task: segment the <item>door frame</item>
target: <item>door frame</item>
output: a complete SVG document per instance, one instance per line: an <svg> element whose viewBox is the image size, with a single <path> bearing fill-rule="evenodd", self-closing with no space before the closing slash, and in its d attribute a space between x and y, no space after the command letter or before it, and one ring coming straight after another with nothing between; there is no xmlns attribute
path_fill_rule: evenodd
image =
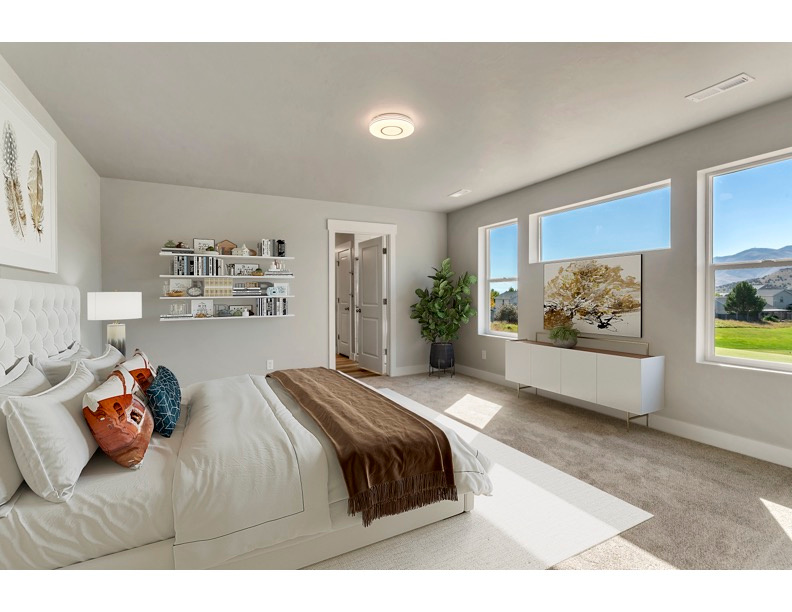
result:
<svg viewBox="0 0 792 612"><path fill-rule="evenodd" d="M328 322L329 326L327 368L336 370L336 340L337 336L336 323L335 290L330 291L330 287L335 287L335 239L337 233L350 234L362 234L383 235L386 246L387 255L385 259L386 271L386 294L387 304L385 310L385 320L386 330L384 350L387 350L384 375L391 376L392 366L396 357L392 340L394 336L393 323L391 315L393 300L393 289L395 285L395 263L397 226L393 224L327 219L328 239Z"/></svg>
<svg viewBox="0 0 792 612"><path fill-rule="evenodd" d="M355 347L353 343L354 333L354 310L355 306L354 301L356 289L353 284L349 302L350 303L349 322L349 337L348 341L349 349L349 358L356 359L356 354ZM354 266L355 262L353 242L349 241L335 247L334 258L338 263L338 255L345 250L349 251L349 256L350 272L354 273ZM339 267L336 262L335 272L336 271L335 293L336 301L336 318L340 314L339 310L338 293L338 273ZM336 336L338 335L336 330Z"/></svg>

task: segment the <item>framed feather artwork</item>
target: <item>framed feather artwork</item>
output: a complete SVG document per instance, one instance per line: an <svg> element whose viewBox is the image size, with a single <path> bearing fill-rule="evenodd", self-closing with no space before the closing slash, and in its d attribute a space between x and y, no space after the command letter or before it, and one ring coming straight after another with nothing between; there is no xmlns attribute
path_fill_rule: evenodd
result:
<svg viewBox="0 0 792 612"><path fill-rule="evenodd" d="M56 142L31 114L11 93L4 85L0 82L0 169L3 186L0 190L0 206L5 212L0 214L0 264L52 273L57 273L57 191Z"/></svg>

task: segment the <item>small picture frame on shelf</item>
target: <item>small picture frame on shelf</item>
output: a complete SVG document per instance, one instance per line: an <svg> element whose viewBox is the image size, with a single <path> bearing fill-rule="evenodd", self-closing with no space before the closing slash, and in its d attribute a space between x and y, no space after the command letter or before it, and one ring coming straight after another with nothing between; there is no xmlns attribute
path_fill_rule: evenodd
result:
<svg viewBox="0 0 792 612"><path fill-rule="evenodd" d="M193 238L193 249L195 253L206 253L211 246L211 252L214 252L215 248L215 239L205 239Z"/></svg>
<svg viewBox="0 0 792 612"><path fill-rule="evenodd" d="M252 305L229 305L230 316L248 316L244 314L249 312L253 309Z"/></svg>
<svg viewBox="0 0 792 612"><path fill-rule="evenodd" d="M229 264L230 276L251 276L254 271L259 267L257 264L237 263L233 264Z"/></svg>
<svg viewBox="0 0 792 612"><path fill-rule="evenodd" d="M191 302L191 313L194 318L205 318L212 317L214 313L214 309L213 300L209 299L193 299Z"/></svg>
<svg viewBox="0 0 792 612"><path fill-rule="evenodd" d="M289 283L274 283L270 290L268 290L268 295L279 296L283 296L288 295L289 287Z"/></svg>
<svg viewBox="0 0 792 612"><path fill-rule="evenodd" d="M214 313L216 317L227 317L232 316L231 313L230 306L227 304L216 304Z"/></svg>

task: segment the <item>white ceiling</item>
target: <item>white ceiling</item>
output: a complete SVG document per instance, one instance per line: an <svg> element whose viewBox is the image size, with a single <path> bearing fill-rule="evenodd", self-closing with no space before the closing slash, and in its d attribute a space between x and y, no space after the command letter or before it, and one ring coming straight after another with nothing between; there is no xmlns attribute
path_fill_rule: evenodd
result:
<svg viewBox="0 0 792 612"><path fill-rule="evenodd" d="M1 43L1 53L100 176L228 190L442 212L466 206L767 103L792 95L792 43L410 43L88 44ZM372 137L366 128L371 117L384 112L403 112L415 119L416 133L406 140L386 141ZM742 72L755 76L756 82L695 105L683 96ZM446 196L464 187L473 192L459 199Z"/></svg>

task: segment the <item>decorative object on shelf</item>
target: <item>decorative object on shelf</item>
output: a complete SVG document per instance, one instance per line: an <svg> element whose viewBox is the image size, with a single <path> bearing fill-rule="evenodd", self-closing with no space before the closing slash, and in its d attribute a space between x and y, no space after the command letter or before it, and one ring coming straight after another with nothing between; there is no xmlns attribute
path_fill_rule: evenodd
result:
<svg viewBox="0 0 792 612"><path fill-rule="evenodd" d="M284 295L288 295L289 287L289 283L273 283L272 290L271 294L268 288L268 295L280 296Z"/></svg>
<svg viewBox="0 0 792 612"><path fill-rule="evenodd" d="M641 276L642 258L641 254L635 255L560 262L546 264L544 268L544 328L549 329L566 322L574 324L580 333L641 337L641 299L642 281Z"/></svg>
<svg viewBox="0 0 792 612"><path fill-rule="evenodd" d="M208 246L207 248L206 246L205 252L217 253L216 252L216 250L214 246Z"/></svg>
<svg viewBox="0 0 792 612"><path fill-rule="evenodd" d="M187 289L187 294L191 297L199 297L203 294L203 290L201 285L199 281L193 281L192 285Z"/></svg>
<svg viewBox="0 0 792 612"><path fill-rule="evenodd" d="M176 247L174 248L181 249L189 249L189 247L184 242L180 241L176 244Z"/></svg>
<svg viewBox="0 0 792 612"><path fill-rule="evenodd" d="M251 254L250 250L247 248L245 244L242 245L244 246L232 249L232 253L230 253L234 256L250 256Z"/></svg>
<svg viewBox="0 0 792 612"><path fill-rule="evenodd" d="M214 250L215 245L215 241L212 239L203 239L193 238L193 248L196 253L205 253L210 246Z"/></svg>
<svg viewBox="0 0 792 612"><path fill-rule="evenodd" d="M191 300L191 313L194 318L205 318L213 316L214 311L213 300Z"/></svg>
<svg viewBox="0 0 792 612"><path fill-rule="evenodd" d="M230 306L226 304L215 304L215 313L214 313L216 317L226 317L231 316Z"/></svg>
<svg viewBox="0 0 792 612"><path fill-rule="evenodd" d="M230 305L229 308L231 316L243 316L243 313L248 313L252 309L252 305Z"/></svg>
<svg viewBox="0 0 792 612"><path fill-rule="evenodd" d="M142 292L87 292L87 320L110 320L114 322L107 325L107 342L114 347L126 357L125 340L125 324L117 322L121 320L142 318Z"/></svg>
<svg viewBox="0 0 792 612"><path fill-rule="evenodd" d="M549 334L550 339L553 341L554 346L561 348L572 348L577 344L577 340L579 333L577 329L569 322L564 322L552 328Z"/></svg>
<svg viewBox="0 0 792 612"><path fill-rule="evenodd" d="M251 276L253 272L259 267L257 264L252 264L234 263L227 266L228 273L232 276Z"/></svg>
<svg viewBox="0 0 792 612"><path fill-rule="evenodd" d="M253 276L264 276L264 272L261 268L260 266L251 272L252 277Z"/></svg>
<svg viewBox="0 0 792 612"><path fill-rule="evenodd" d="M228 240L223 240L216 245L218 252L223 255L232 255L233 249L239 245Z"/></svg>
<svg viewBox="0 0 792 612"><path fill-rule="evenodd" d="M183 303L176 303L170 305L169 311L171 316L187 316L186 309L186 305Z"/></svg>
<svg viewBox="0 0 792 612"><path fill-rule="evenodd" d="M164 243L163 248L174 248L176 247L176 243L174 241L170 240L169 240Z"/></svg>
<svg viewBox="0 0 792 612"><path fill-rule="evenodd" d="M0 190L0 208L6 209L5 221L0 218L0 264L53 273L57 272L57 229L56 148L55 141L18 100L4 87L0 86L0 125L2 129L0 164L4 189Z"/></svg>
<svg viewBox="0 0 792 612"><path fill-rule="evenodd" d="M445 370L454 367L455 363L452 341L458 338L459 329L477 314L471 303L471 288L477 281L476 277L466 272L454 282L450 257L442 261L441 268L434 268L435 274L428 277L434 281L431 290L416 289L415 293L419 297L419 301L411 306L410 318L417 319L421 327L421 336L432 344L430 355L430 376L433 368Z"/></svg>
<svg viewBox="0 0 792 612"><path fill-rule="evenodd" d="M276 259L271 262L269 267L266 272L266 275L271 276L291 276L292 272L286 268L282 261Z"/></svg>
<svg viewBox="0 0 792 612"><path fill-rule="evenodd" d="M263 238L260 242L260 246L261 256L268 257L286 257L286 244L285 240L279 239L273 239Z"/></svg>

